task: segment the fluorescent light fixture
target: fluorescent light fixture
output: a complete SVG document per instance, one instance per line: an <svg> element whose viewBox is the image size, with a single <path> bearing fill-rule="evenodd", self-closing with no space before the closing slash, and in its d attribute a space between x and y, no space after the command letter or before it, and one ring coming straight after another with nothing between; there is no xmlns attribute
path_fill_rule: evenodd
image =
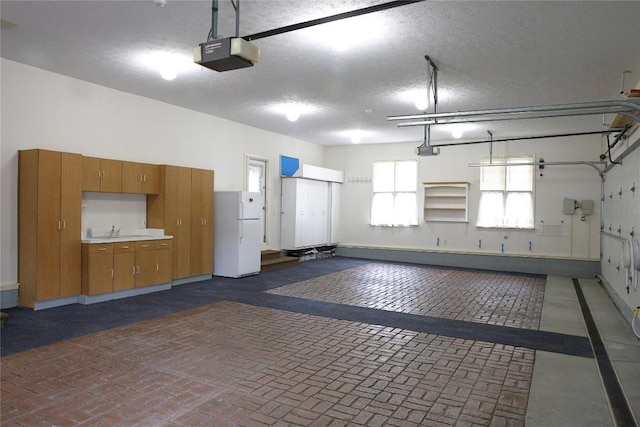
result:
<svg viewBox="0 0 640 427"><path fill-rule="evenodd" d="M166 80L173 80L179 75L187 72L191 72L199 69L199 67L193 63L193 59L189 54L166 51L148 51L135 54L135 61L142 67L159 73L162 78Z"/></svg>

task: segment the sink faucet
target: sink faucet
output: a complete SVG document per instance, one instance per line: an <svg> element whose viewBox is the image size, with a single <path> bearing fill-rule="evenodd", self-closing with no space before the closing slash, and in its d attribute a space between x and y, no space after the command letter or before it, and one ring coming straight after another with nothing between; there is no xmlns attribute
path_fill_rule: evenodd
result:
<svg viewBox="0 0 640 427"><path fill-rule="evenodd" d="M112 227L110 234L110 237L114 237L115 233L115 227L113 224Z"/></svg>

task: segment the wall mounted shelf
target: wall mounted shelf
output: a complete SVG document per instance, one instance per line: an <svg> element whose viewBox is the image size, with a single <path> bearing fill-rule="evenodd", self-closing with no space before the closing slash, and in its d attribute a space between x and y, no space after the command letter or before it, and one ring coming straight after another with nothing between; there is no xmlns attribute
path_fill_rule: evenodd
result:
<svg viewBox="0 0 640 427"><path fill-rule="evenodd" d="M469 182L423 182L424 190L424 216L425 222L468 222L468 198Z"/></svg>

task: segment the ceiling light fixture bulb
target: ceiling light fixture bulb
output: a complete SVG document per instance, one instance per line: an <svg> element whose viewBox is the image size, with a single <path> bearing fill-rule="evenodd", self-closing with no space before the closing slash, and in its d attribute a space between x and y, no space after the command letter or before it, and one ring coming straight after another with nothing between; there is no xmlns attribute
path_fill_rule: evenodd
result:
<svg viewBox="0 0 640 427"><path fill-rule="evenodd" d="M415 104L416 108L421 111L425 111L428 109L429 105L429 101L428 99L424 99L418 98L417 100L416 98Z"/></svg>
<svg viewBox="0 0 640 427"><path fill-rule="evenodd" d="M163 7L167 4L167 0L153 0L154 4L159 7Z"/></svg>
<svg viewBox="0 0 640 427"><path fill-rule="evenodd" d="M452 131L452 134L453 138L458 139L462 137L463 135L463 130L461 129L456 129Z"/></svg>
<svg viewBox="0 0 640 427"><path fill-rule="evenodd" d="M169 67L165 67L160 70L160 74L162 78L169 81L174 80L177 76L177 71L173 68Z"/></svg>
<svg viewBox="0 0 640 427"><path fill-rule="evenodd" d="M297 121L300 115L300 113L296 111L290 111L288 112L287 112L286 116L289 121L293 122Z"/></svg>

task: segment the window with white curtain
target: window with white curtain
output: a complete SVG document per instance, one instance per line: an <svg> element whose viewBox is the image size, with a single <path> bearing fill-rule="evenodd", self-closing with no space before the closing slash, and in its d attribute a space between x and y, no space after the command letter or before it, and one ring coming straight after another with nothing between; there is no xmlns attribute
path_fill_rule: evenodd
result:
<svg viewBox="0 0 640 427"><path fill-rule="evenodd" d="M416 194L417 184L417 163L414 159L406 161L374 161L373 182L373 194L371 214L371 225L378 226L406 226L417 225L417 198Z"/></svg>
<svg viewBox="0 0 640 427"><path fill-rule="evenodd" d="M484 166L480 168L480 198L477 227L498 228L509 228L530 229L534 227L533 210L533 189L534 165L523 165L519 166ZM502 164L534 163L534 156L514 156L512 157L494 157L492 163ZM489 159L485 159L480 162L489 165Z"/></svg>

